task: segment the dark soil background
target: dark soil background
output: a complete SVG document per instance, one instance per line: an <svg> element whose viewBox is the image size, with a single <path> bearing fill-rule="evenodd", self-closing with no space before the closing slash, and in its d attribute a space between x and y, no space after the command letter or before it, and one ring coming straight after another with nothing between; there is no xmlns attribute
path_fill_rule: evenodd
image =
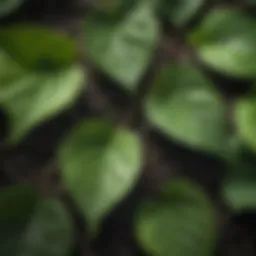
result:
<svg viewBox="0 0 256 256"><path fill-rule="evenodd" d="M8 130L7 121L3 113L0 113L0 185L4 186L21 181L28 180L38 185L43 193L62 197L74 218L77 229L77 243L73 255L80 256L141 256L145 255L139 248L134 239L132 229L132 222L136 207L143 198L154 195L158 191L158 187L167 180L181 175L186 176L203 186L216 207L216 216L219 227L219 243L215 256L251 256L256 255L256 216L252 213L246 213L233 217L227 205L222 200L219 189L220 183L227 170L226 163L200 152L196 152L164 137L152 129L150 125L144 118L140 110L141 102L149 86L149 82L162 64L170 60L181 58L193 58L197 66L198 64L191 50L184 42L183 36L186 30L194 26L213 6L218 4L237 5L247 10L246 1L210 0L202 9L188 27L183 29L183 31L175 29L170 25L163 21L164 36L154 59L137 92L134 100L119 90L117 85L103 74L93 68L81 50L81 60L89 69L89 82L84 92L73 107L69 110L34 130L20 145L11 149L4 145L3 140ZM54 153L59 141L74 124L91 115L103 115L123 123L139 131L144 142L146 151L145 164L142 178L134 190L105 220L101 235L94 241L89 243L86 234L86 225L64 189L58 176L58 166L54 158ZM71 35L77 42L79 49L83 46L81 34L83 32L82 21L88 10L97 4L97 0L28 0L24 6L16 13L0 21L0 25L23 21L44 24L58 31L63 31ZM206 70L226 99L227 107L227 118L231 119L232 109L232 101L237 97L247 92L249 86L246 81L239 81L218 75ZM232 119L230 123L232 131Z"/></svg>

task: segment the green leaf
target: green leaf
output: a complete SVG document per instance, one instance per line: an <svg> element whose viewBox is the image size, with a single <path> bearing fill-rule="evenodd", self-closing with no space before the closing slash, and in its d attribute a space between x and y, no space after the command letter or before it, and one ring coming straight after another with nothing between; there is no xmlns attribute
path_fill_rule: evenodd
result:
<svg viewBox="0 0 256 256"><path fill-rule="evenodd" d="M64 109L68 108L79 94L83 88L84 72L82 68L76 65L52 72L29 72L27 70L23 72L13 66L10 70L6 68L6 73L2 74L0 70L0 106L2 106L8 115L10 124L9 133L9 142L14 144L20 141L31 129L45 121L56 115Z"/></svg>
<svg viewBox="0 0 256 256"><path fill-rule="evenodd" d="M229 8L220 8L214 10L206 16L205 20L195 30L190 36L190 40L194 46L200 59L212 68L220 72L241 78L252 78L256 77L256 50L255 46L256 42L256 20L243 12L242 10Z"/></svg>
<svg viewBox="0 0 256 256"><path fill-rule="evenodd" d="M0 255L19 256L27 255L25 256L61 256L70 255L72 243L72 229L70 220L68 215L61 203L53 199L41 199L34 189L27 186L13 186L1 192L0 199Z"/></svg>
<svg viewBox="0 0 256 256"><path fill-rule="evenodd" d="M9 143L16 143L26 135L30 130L44 121L52 117L71 105L74 100L79 94L83 88L84 72L82 68L76 64L76 47L73 41L67 37L48 30L42 27L28 25L24 25L8 26L0 30L0 105L7 113L10 120L10 130Z"/></svg>
<svg viewBox="0 0 256 256"><path fill-rule="evenodd" d="M243 144L239 137L238 137L235 150L233 157L230 162L230 170L228 174L222 184L222 196L226 201L229 206L235 211L252 210L256 209L256 173L256 163L255 152L252 151Z"/></svg>
<svg viewBox="0 0 256 256"><path fill-rule="evenodd" d="M1 18L11 13L12 12L16 11L23 3L26 0L0 0L0 18Z"/></svg>
<svg viewBox="0 0 256 256"><path fill-rule="evenodd" d="M122 128L117 129L110 123L99 120L90 120L81 124L77 127L71 133L63 142L59 151L59 159L64 182L74 199L80 207L83 212L92 233L96 232L100 222L112 209L134 186L140 174L142 151L140 142L134 134Z"/></svg>
<svg viewBox="0 0 256 256"><path fill-rule="evenodd" d="M235 179L229 178L223 185L223 189L222 193L224 198L232 209L239 212L239 211L248 210L255 210L256 208L256 182L251 179L243 180L245 179Z"/></svg>
<svg viewBox="0 0 256 256"><path fill-rule="evenodd" d="M238 136L249 146L255 151L256 151L256 118L256 98L254 97L247 97L249 98L244 98L239 100L235 105L235 119Z"/></svg>
<svg viewBox="0 0 256 256"><path fill-rule="evenodd" d="M185 180L178 180L170 183L164 189L158 199L152 199L147 201L142 204L136 218L136 236L141 245L150 255L163 256L169 255L184 256L209 256L214 255L214 249L216 242L216 225L214 215L213 208L210 202L205 196L203 192L196 186Z"/></svg>
<svg viewBox="0 0 256 256"><path fill-rule="evenodd" d="M43 27L34 25L21 24L19 25L14 25L8 26L1 28L0 33L0 55L2 52L7 53L17 62L23 67L42 69L47 69L58 68L66 66L71 64L76 60L77 56L77 52L75 43L69 37Z"/></svg>
<svg viewBox="0 0 256 256"><path fill-rule="evenodd" d="M85 23L85 48L88 55L93 62L107 74L118 82L130 91L134 90L146 69L151 58L159 38L159 24L154 14L155 5L153 1L141 0L122 20L114 21L111 18L101 17L95 13L88 17Z"/></svg>
<svg viewBox="0 0 256 256"><path fill-rule="evenodd" d="M164 13L168 13L168 16L171 22L178 26L181 26L188 22L196 13L203 4L204 4L205 0L192 0L194 1L188 0L165 0L163 6L162 4Z"/></svg>
<svg viewBox="0 0 256 256"><path fill-rule="evenodd" d="M154 82L153 88L148 96L146 103L146 114L151 122L166 135L189 146L215 154L222 154L226 151L228 136L226 120L224 111L224 107L219 96L210 82L204 77L202 73L189 65L178 63L165 66L159 73Z"/></svg>

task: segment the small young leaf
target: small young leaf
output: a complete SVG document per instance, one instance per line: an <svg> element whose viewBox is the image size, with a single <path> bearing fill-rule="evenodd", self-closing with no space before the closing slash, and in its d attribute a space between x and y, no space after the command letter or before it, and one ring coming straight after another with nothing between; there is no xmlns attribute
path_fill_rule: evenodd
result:
<svg viewBox="0 0 256 256"><path fill-rule="evenodd" d="M253 98L249 97L248 98L240 99L235 106L235 118L238 135L244 142L254 150L256 151L256 118L255 120L256 114L256 99L254 96Z"/></svg>
<svg viewBox="0 0 256 256"><path fill-rule="evenodd" d="M74 199L81 208L90 226L91 233L97 232L98 225L104 216L128 193L135 183L140 173L141 159L141 147L140 142L136 136L130 132L121 128L117 129L110 123L98 120L91 120L81 124L63 141L59 151L59 159L64 182Z"/></svg>
<svg viewBox="0 0 256 256"><path fill-rule="evenodd" d="M218 70L220 72L228 74L236 77L247 78L256 77L256 50L255 46L256 42L256 20L240 10L229 8L220 8L222 9L217 9L208 14L202 24L191 34L190 39L202 61L214 69Z"/></svg>
<svg viewBox="0 0 256 256"><path fill-rule="evenodd" d="M148 200L142 204L136 218L136 232L137 238L141 245L150 255L155 256L177 255L182 256L209 256L213 255L216 241L216 225L214 218L213 208L203 192L197 187L185 180L178 180L168 184L163 191L158 200Z"/></svg>
<svg viewBox="0 0 256 256"><path fill-rule="evenodd" d="M7 189L1 192L0 199L0 255L21 256L25 255L28 256L67 256L71 254L72 238L72 229L70 220L68 215L61 203L53 199L41 199L37 193L31 188L24 186L16 186Z"/></svg>
<svg viewBox="0 0 256 256"><path fill-rule="evenodd" d="M226 120L224 112L224 107L219 96L216 92L211 84L199 71L194 68L184 64L170 64L163 69L157 76L152 90L146 102L146 112L150 121L165 134L189 146L215 154L221 154L226 151L228 135Z"/></svg>
<svg viewBox="0 0 256 256"><path fill-rule="evenodd" d="M70 67L53 72L32 72L26 71L22 74L18 68L13 67L4 74L0 70L0 106L2 106L8 115L10 123L9 140L10 143L16 143L24 137L30 130L44 121L50 118L71 105L80 92L83 87L84 73L83 69L80 67L75 65Z"/></svg>
<svg viewBox="0 0 256 256"><path fill-rule="evenodd" d="M46 69L58 68L73 64L77 57L77 52L75 43L69 37L64 35L40 26L32 25L21 24L19 25L14 25L8 26L1 28L0 33L0 50L7 53L18 63L23 67L29 68Z"/></svg>
<svg viewBox="0 0 256 256"><path fill-rule="evenodd" d="M102 70L129 90L134 90L141 77L145 71L151 58L159 36L159 25L154 13L155 4L152 3L155 1L141 0L122 20L113 22L113 20L100 17L96 14L93 14L87 18L85 25L85 48L88 55L95 64L99 66Z"/></svg>
<svg viewBox="0 0 256 256"><path fill-rule="evenodd" d="M164 13L168 13L169 18L171 22L178 26L182 26L183 25L191 19L203 4L204 4L205 0L192 0L194 1L188 0L174 0L168 1L170 0L165 0L163 6L164 10Z"/></svg>
<svg viewBox="0 0 256 256"><path fill-rule="evenodd" d="M12 12L13 12L21 6L25 0L0 0L0 18L1 18L11 13Z"/></svg>

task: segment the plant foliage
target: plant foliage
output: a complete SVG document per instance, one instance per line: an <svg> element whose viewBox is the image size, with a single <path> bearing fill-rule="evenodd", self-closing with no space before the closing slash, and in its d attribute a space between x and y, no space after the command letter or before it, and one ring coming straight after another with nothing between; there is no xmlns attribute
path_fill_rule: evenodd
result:
<svg viewBox="0 0 256 256"><path fill-rule="evenodd" d="M72 238L73 234L72 227L69 216L62 204L56 200L40 197L37 193L34 188L26 185L14 186L2 191L0 198L0 206L1 210L0 215L0 251L1 255L11 255L15 256L22 255L34 256L32 255L52 256L56 255L57 256L70 255L73 243Z"/></svg>
<svg viewBox="0 0 256 256"><path fill-rule="evenodd" d="M62 171L64 182L71 193L75 200L81 208L93 232L97 229L102 218L128 193L135 184L140 172L142 152L139 139L132 133L122 128L117 128L108 122L100 120L91 120L81 124L65 139L59 150L59 159Z"/></svg>
<svg viewBox="0 0 256 256"><path fill-rule="evenodd" d="M19 25L12 27L8 27L0 31L0 67L2 67L0 74L0 104L4 109L8 115L10 123L9 139L11 143L16 143L33 128L44 120L48 119L69 106L78 95L83 87L85 78L83 69L76 63L76 49L73 41L65 36L59 35L49 30L40 27L25 25ZM45 37L47 41L42 43ZM37 44L37 48L32 46Z"/></svg>
<svg viewBox="0 0 256 256"><path fill-rule="evenodd" d="M214 153L224 153L226 144L222 142L228 139L227 127L223 104L220 97L215 90L210 81L208 81L200 71L187 64L181 63L167 65L157 75L153 85L153 88L148 97L146 107L148 118L163 132L173 138L183 142L190 146Z"/></svg>
<svg viewBox="0 0 256 256"><path fill-rule="evenodd" d="M142 250L152 256L211 256L215 253L220 235L217 228L214 204L200 185L184 177L170 181L165 178L158 179L163 168L159 160L164 154L169 162L177 163L185 151L188 160L199 157L204 164L210 158L224 163L230 170L222 181L221 196L234 213L249 209L255 209L256 164L255 160L256 142L256 99L255 95L256 61L256 18L246 10L233 6L216 5L206 10L207 1L201 0L131 0L88 1L87 11L84 15L79 36L72 36L59 32L45 23L8 21L9 15L15 16L24 0L0 0L0 107L7 119L7 133L0 138L0 161L9 153L29 145L25 143L33 131L63 113L72 108L72 124L79 120L70 131L63 134L55 152L48 154L57 164L56 171L60 176L55 185L60 188L55 194L50 187L42 189L43 174L39 181L10 180L11 185L0 189L0 256L72 256L79 247L75 234L83 235L83 243L95 241L105 229L104 222L127 198L135 199L131 196L138 185L142 196L134 203L132 235ZM243 82L237 91L247 91L243 94L230 95L226 84L231 78L234 87ZM178 153L162 149L162 144L152 142L155 133L164 138L166 147L177 149ZM116 104L121 102L119 119L115 115L105 115L109 100L112 109L116 111ZM157 167L157 177L151 175L148 164L151 160ZM77 112L80 101L90 114ZM155 155L146 160L151 144ZM177 172L182 175L186 173L181 162ZM203 170L208 176L208 169L199 163L199 171ZM130 214L130 208L121 217L125 219ZM148 189L153 179L157 186ZM189 173L198 169L189 165ZM94 93L98 96L94 103L93 97ZM105 80L99 87L98 81ZM253 8L253 0L248 5ZM46 175L54 175L44 170Z"/></svg>
<svg viewBox="0 0 256 256"><path fill-rule="evenodd" d="M202 191L185 180L178 180L167 184L162 190L157 200L148 200L142 204L136 222L136 233L139 240L145 249L152 255L171 255L173 254L183 256L202 255L206 256L212 254L216 239L216 227L212 207L208 199L203 195Z"/></svg>

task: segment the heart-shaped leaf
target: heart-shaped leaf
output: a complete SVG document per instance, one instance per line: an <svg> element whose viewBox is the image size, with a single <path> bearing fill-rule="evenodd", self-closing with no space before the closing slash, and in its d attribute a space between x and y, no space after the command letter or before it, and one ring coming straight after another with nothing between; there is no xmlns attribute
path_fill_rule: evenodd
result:
<svg viewBox="0 0 256 256"><path fill-rule="evenodd" d="M61 256L70 255L72 246L72 226L68 215L61 203L59 201L52 199L43 199L30 187L22 185L9 188L1 192L0 197L0 255L21 256L25 255L28 256Z"/></svg>
<svg viewBox="0 0 256 256"><path fill-rule="evenodd" d="M13 12L21 6L25 0L0 0L0 18L5 16L11 13L12 12Z"/></svg>
<svg viewBox="0 0 256 256"><path fill-rule="evenodd" d="M247 78L256 77L256 50L255 46L256 42L256 19L251 17L242 11L237 9L227 8L218 8L207 15L205 19L199 27L197 27L190 37L190 39L194 46L200 59L209 66L219 71L236 77Z"/></svg>
<svg viewBox="0 0 256 256"><path fill-rule="evenodd" d="M71 105L83 88L84 72L82 68L74 63L76 59L74 53L74 45L56 34L51 32L48 35L45 30L26 27L22 26L16 29L11 28L0 32L0 106L4 108L10 120L10 132L9 139L10 143L16 143L21 139L33 128ZM43 68L43 59L48 68L47 70L38 68ZM38 44L38 48L33 46Z"/></svg>
<svg viewBox="0 0 256 256"><path fill-rule="evenodd" d="M164 189L158 199L152 199L147 201L142 204L136 218L136 232L137 238L141 245L150 255L155 256L177 255L178 256L209 256L213 255L216 242L216 225L214 217L213 207L202 191L196 186L185 180L178 180L170 183Z"/></svg>
<svg viewBox="0 0 256 256"><path fill-rule="evenodd" d="M134 90L139 81L146 69L152 56L154 50L159 36L159 25L154 12L155 6L154 1L141 0L122 20L114 21L110 18L102 17L94 13L87 18L85 25L85 48L88 55L95 64L101 68L104 72L123 85L128 90Z"/></svg>
<svg viewBox="0 0 256 256"><path fill-rule="evenodd" d="M246 144L256 151L256 132L255 134L256 128L256 97L250 97L242 99L241 99L236 103L235 108L235 118L238 135Z"/></svg>
<svg viewBox="0 0 256 256"><path fill-rule="evenodd" d="M213 153L222 154L226 150L228 137L226 119L224 113L224 107L219 96L210 82L204 77L202 73L189 65L179 63L167 65L164 69L160 71L154 82L154 85L148 97L146 104L146 112L149 119L160 130L167 135L176 140L198 149Z"/></svg>
<svg viewBox="0 0 256 256"><path fill-rule="evenodd" d="M117 129L111 123L98 120L89 120L75 128L67 138L63 142L59 151L59 159L64 182L74 199L81 208L90 226L91 233L97 232L97 227L102 219L130 190L135 184L140 173L141 161L142 154L140 142L134 134L122 128Z"/></svg>
<svg viewBox="0 0 256 256"><path fill-rule="evenodd" d="M178 26L182 26L192 18L203 4L204 4L205 0L192 0L194 1L188 0L174 0L168 1L170 0L164 0L164 3L162 4L163 8L163 12L167 14L171 22Z"/></svg>

